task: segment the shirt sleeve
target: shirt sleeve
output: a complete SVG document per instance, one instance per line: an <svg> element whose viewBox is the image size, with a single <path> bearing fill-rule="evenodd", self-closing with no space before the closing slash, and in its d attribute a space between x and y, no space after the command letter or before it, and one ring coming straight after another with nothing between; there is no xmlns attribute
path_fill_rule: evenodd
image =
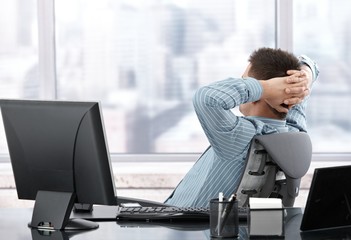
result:
<svg viewBox="0 0 351 240"><path fill-rule="evenodd" d="M217 156L221 159L228 160L232 159L243 152L248 144L256 133L256 129L253 122L241 117L237 116L230 110L241 104L248 102L256 101L260 99L263 90L261 85L256 79L250 78L240 79L242 78L231 78L226 80L216 82L207 86L198 89L194 96L193 101L194 108L199 120L206 135Z"/></svg>
<svg viewBox="0 0 351 240"><path fill-rule="evenodd" d="M306 116L305 111L306 109L309 96L307 96L302 103L296 105L291 109L289 111L287 115L287 125L294 128L298 129L300 131L307 132ZM299 58L301 64L305 64L306 65L311 69L312 73L313 80L311 90L309 91L313 91L312 90L313 85L318 78L319 74L319 69L317 64L311 59L305 55L300 55Z"/></svg>

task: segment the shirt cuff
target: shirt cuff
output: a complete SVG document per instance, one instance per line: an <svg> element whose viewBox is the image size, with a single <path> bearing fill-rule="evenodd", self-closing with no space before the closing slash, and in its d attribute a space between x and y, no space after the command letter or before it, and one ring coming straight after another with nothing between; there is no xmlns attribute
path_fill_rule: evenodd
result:
<svg viewBox="0 0 351 240"><path fill-rule="evenodd" d="M249 77L245 78L243 78L243 82L246 86L246 87L248 94L248 102L252 102L256 101L260 99L263 92L263 88L262 86L257 79Z"/></svg>
<svg viewBox="0 0 351 240"><path fill-rule="evenodd" d="M305 55L302 55L298 57L300 62L307 65L310 69L311 69L313 78L313 82L318 78L319 72L319 68L317 64L311 59Z"/></svg>

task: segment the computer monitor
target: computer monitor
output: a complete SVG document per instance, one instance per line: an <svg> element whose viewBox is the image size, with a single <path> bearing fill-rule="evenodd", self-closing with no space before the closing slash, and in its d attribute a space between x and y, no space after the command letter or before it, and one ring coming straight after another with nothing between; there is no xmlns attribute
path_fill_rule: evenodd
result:
<svg viewBox="0 0 351 240"><path fill-rule="evenodd" d="M99 224L81 219L69 219L74 203L91 204L116 205L117 201L109 153L105 136L101 110L98 102L48 101L18 100L0 100L1 111L14 175L18 198L23 199L35 200L32 219L29 227L38 228L79 230L97 228Z"/></svg>
<svg viewBox="0 0 351 240"><path fill-rule="evenodd" d="M329 230L339 228L348 228L350 231L351 225L351 165L343 165L337 166L315 168L302 219L300 229L303 231L316 231L328 229ZM335 238L330 238L326 237L325 239L337 239ZM303 235L308 237L308 233Z"/></svg>

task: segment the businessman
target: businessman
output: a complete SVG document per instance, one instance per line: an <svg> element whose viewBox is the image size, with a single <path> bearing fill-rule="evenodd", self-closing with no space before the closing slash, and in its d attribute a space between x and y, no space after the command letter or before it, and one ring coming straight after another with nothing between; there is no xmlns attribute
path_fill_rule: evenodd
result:
<svg viewBox="0 0 351 240"><path fill-rule="evenodd" d="M247 153L252 139L256 135L270 134L291 131L306 131L305 107L312 84L317 79L319 72L317 66L311 59L305 56L297 57L290 53L279 49L262 48L253 52L249 58L249 64L241 78L232 78L212 83L197 90L193 99L194 109L211 146L204 152L178 185L165 203L182 207L208 207L210 199L218 197L218 192L223 192L226 197L235 193L244 170ZM237 116L230 110L238 106L243 116Z"/></svg>

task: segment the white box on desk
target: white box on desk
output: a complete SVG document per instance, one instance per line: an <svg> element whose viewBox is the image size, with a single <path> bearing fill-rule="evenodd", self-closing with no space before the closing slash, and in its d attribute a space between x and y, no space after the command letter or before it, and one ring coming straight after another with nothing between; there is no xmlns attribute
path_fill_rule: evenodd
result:
<svg viewBox="0 0 351 240"><path fill-rule="evenodd" d="M250 219L249 228L250 236L284 236L284 210L282 207L282 203L281 199L275 198L249 198L250 214Z"/></svg>

